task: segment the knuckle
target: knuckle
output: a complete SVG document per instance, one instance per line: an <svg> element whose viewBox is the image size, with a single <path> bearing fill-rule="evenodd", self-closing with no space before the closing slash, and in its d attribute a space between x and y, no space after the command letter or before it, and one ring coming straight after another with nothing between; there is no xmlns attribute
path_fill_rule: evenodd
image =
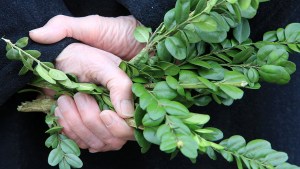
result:
<svg viewBox="0 0 300 169"><path fill-rule="evenodd" d="M64 15L59 14L61 15L57 15L53 17L50 21L53 22L62 22L68 17Z"/></svg>

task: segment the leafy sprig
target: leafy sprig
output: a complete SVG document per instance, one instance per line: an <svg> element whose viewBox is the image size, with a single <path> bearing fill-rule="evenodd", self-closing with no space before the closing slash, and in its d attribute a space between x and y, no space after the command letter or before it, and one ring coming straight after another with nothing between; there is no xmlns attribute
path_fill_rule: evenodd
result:
<svg viewBox="0 0 300 169"><path fill-rule="evenodd" d="M146 47L133 59L128 62L123 61L119 66L134 82L132 89L135 96L136 108L134 114L135 130L135 137L143 153L147 152L152 144L157 144L162 152L170 153L173 158L179 151L194 163L199 154L207 154L213 161L217 158L216 153L220 153L228 162L236 160L238 168L289 168L300 168L287 163L287 157L285 153L272 150L270 143L264 140L254 140L247 143L242 136L234 136L219 143L215 142L223 138L223 133L218 129L206 126L210 119L209 115L190 112L189 109L192 105L205 106L212 101L228 106L238 99L243 97L243 89L259 89L262 81L278 84L287 84L290 80L290 75L294 73L296 69L295 64L289 60L289 52L300 52L300 23L289 24L285 29L281 28L275 31L267 32L264 36L263 41L253 42L249 39L250 29L248 20L254 17L262 0L177 0L175 8L166 13L163 23L152 33L151 29L144 27L138 27L133 34L139 42L146 43ZM57 70L50 64L39 61L33 52L23 50L27 43L27 39L23 38L14 44L4 38L7 43L7 55L9 59L22 61L24 66L21 75L31 70L40 78L34 81L31 85L42 88L49 88L56 91L58 96L62 94L72 95L78 91L91 94L95 97L101 109L105 108L113 109L107 89L88 83L79 83L74 76L69 75ZM56 142L63 143L62 135L57 133L61 128L57 123L55 117L50 113L46 122L52 119L55 126L49 129L55 131L50 140L57 137L57 141L46 144L50 147ZM61 159L63 148L52 147L50 165L58 164L57 159ZM80 167L69 162L65 160L71 167ZM63 162L59 167L64 167Z"/></svg>

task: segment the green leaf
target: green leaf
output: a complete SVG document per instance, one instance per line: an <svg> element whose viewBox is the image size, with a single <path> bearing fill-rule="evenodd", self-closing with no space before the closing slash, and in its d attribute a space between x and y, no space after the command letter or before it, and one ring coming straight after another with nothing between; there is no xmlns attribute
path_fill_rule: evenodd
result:
<svg viewBox="0 0 300 169"><path fill-rule="evenodd" d="M263 36L263 41L266 41L273 42L277 41L277 31L268 31L270 32L266 32Z"/></svg>
<svg viewBox="0 0 300 169"><path fill-rule="evenodd" d="M48 148L50 148L53 144L54 142L58 142L58 139L56 134L52 135L50 135L50 138L49 136L45 142L45 146Z"/></svg>
<svg viewBox="0 0 300 169"><path fill-rule="evenodd" d="M181 32L182 33L187 37L189 43L197 43L201 41L201 40L196 31L195 32L195 28L194 25L190 24L187 24Z"/></svg>
<svg viewBox="0 0 300 169"><path fill-rule="evenodd" d="M263 80L270 83L281 84L285 84L289 82L290 80L290 76L289 74L283 67L274 65L264 65L258 70L262 80Z"/></svg>
<svg viewBox="0 0 300 169"><path fill-rule="evenodd" d="M38 64L35 68L36 71L39 75L41 77L48 82L52 84L56 84L56 81L50 77L47 70L42 66L40 65L42 64Z"/></svg>
<svg viewBox="0 0 300 169"><path fill-rule="evenodd" d="M277 31L277 35L278 41L284 41L285 39L285 30L282 28L278 28Z"/></svg>
<svg viewBox="0 0 300 169"><path fill-rule="evenodd" d="M269 154L264 158L264 162L265 161L269 164L274 165L272 166L277 166L282 164L288 160L288 155L286 153L282 152L273 152Z"/></svg>
<svg viewBox="0 0 300 169"><path fill-rule="evenodd" d="M165 74L166 75L170 76L174 76L178 74L180 70L180 69L177 65L167 62L163 61L159 61L161 62L157 63L158 66L164 70Z"/></svg>
<svg viewBox="0 0 300 169"><path fill-rule="evenodd" d="M251 57L254 51L254 48L252 47L250 47L248 48L244 50L243 50L234 56L232 63L237 64L237 63L241 63L245 61L250 57Z"/></svg>
<svg viewBox="0 0 300 169"><path fill-rule="evenodd" d="M244 92L240 89L237 87L231 85L221 84L219 86L221 90L231 97L233 99L241 99L243 96Z"/></svg>
<svg viewBox="0 0 300 169"><path fill-rule="evenodd" d="M23 47L27 46L28 42L29 37L28 39L28 37L24 37L20 39L14 44L20 48L24 48Z"/></svg>
<svg viewBox="0 0 300 169"><path fill-rule="evenodd" d="M68 163L64 158L59 164L59 169L71 169L70 165Z"/></svg>
<svg viewBox="0 0 300 169"><path fill-rule="evenodd" d="M249 142L246 146L246 153L248 157L254 157L259 156L261 152L260 150L264 150L262 151L268 150L266 151L271 150L271 145L268 141L259 139L255 139L257 140L253 140Z"/></svg>
<svg viewBox="0 0 300 169"><path fill-rule="evenodd" d="M194 104L197 106L207 106L212 100L213 99L209 96L204 96L202 97L194 98Z"/></svg>
<svg viewBox="0 0 300 169"><path fill-rule="evenodd" d="M136 140L141 148L141 152L144 153L145 153L150 149L151 145L148 141L144 138L143 133L141 130L135 129L134 135Z"/></svg>
<svg viewBox="0 0 300 169"><path fill-rule="evenodd" d="M190 113L190 117L189 117L185 119L183 119L183 122L187 124L202 125L206 124L210 119L210 116L205 114L202 114Z"/></svg>
<svg viewBox="0 0 300 169"><path fill-rule="evenodd" d="M6 57L10 60L20 60L20 58L18 50L17 50L13 48L12 48L8 50L6 54Z"/></svg>
<svg viewBox="0 0 300 169"><path fill-rule="evenodd" d="M147 113L148 111L149 116L152 120L156 120L160 119L166 115L166 112L164 108L159 104L156 101L151 103L150 104L147 108Z"/></svg>
<svg viewBox="0 0 300 169"><path fill-rule="evenodd" d="M53 127L47 130L45 133L53 134L54 133L58 133L64 128L60 126L56 126L54 127Z"/></svg>
<svg viewBox="0 0 300 169"><path fill-rule="evenodd" d="M300 45L298 44L288 44L288 47L294 51L298 53L300 53Z"/></svg>
<svg viewBox="0 0 300 169"><path fill-rule="evenodd" d="M49 74L49 76L53 78L55 80L67 80L68 78L65 73L59 70L55 69L50 69Z"/></svg>
<svg viewBox="0 0 300 169"><path fill-rule="evenodd" d="M160 81L162 82L158 82L153 90L153 92L157 97L159 99L167 99L171 100L173 99L177 96L177 92L173 89L169 87L169 85L164 81Z"/></svg>
<svg viewBox="0 0 300 169"><path fill-rule="evenodd" d="M280 63L279 66L282 66L289 74L293 74L296 70L296 66L295 63L294 63L290 61L284 61Z"/></svg>
<svg viewBox="0 0 300 169"><path fill-rule="evenodd" d="M65 152L67 154L75 154L77 156L81 155L80 154L80 150L78 146L73 140L69 139L65 139L61 141L61 147L64 153Z"/></svg>
<svg viewBox="0 0 300 169"><path fill-rule="evenodd" d="M179 24L185 21L189 17L190 7L190 1L188 0L178 0L176 1L175 10L175 15L176 23Z"/></svg>
<svg viewBox="0 0 300 169"><path fill-rule="evenodd" d="M159 140L161 140L163 136L169 133L171 133L171 128L166 124L162 124L157 130L157 131L156 135Z"/></svg>
<svg viewBox="0 0 300 169"><path fill-rule="evenodd" d="M224 76L223 83L231 85L239 86L244 87L246 84L247 86L247 80L245 76L241 73L236 71L226 71Z"/></svg>
<svg viewBox="0 0 300 169"><path fill-rule="evenodd" d="M143 133L143 135L148 142L155 144L160 145L160 141L157 137L156 135L157 129L158 128L149 127L145 127Z"/></svg>
<svg viewBox="0 0 300 169"><path fill-rule="evenodd" d="M165 45L170 54L175 58L179 60L182 60L186 58L187 56L187 52L186 47L182 41L178 38L174 36L170 37L168 37L165 41Z"/></svg>
<svg viewBox="0 0 300 169"><path fill-rule="evenodd" d="M234 27L233 34L235 38L240 44L248 39L250 35L250 27L249 23L247 19L242 19L242 21L235 29Z"/></svg>
<svg viewBox="0 0 300 169"><path fill-rule="evenodd" d="M237 151L242 148L246 146L246 142L245 139L241 136L235 135L237 136L233 136L228 139L227 143L226 148L232 151Z"/></svg>
<svg viewBox="0 0 300 169"><path fill-rule="evenodd" d="M179 141L178 142L182 142L182 146L179 147L180 150L183 155L189 158L194 159L198 156L198 151L197 153L198 145L194 139L190 136L187 136L183 135L178 137ZM179 143L176 144L179 145L177 144L181 145Z"/></svg>
<svg viewBox="0 0 300 169"><path fill-rule="evenodd" d="M176 90L178 85L179 85L177 80L173 77L171 76L167 76L166 79L166 81L169 87L175 90Z"/></svg>
<svg viewBox="0 0 300 169"><path fill-rule="evenodd" d="M65 159L68 164L74 168L81 168L83 165L82 160L81 162L80 158L73 154L65 154Z"/></svg>
<svg viewBox="0 0 300 169"><path fill-rule="evenodd" d="M160 150L163 151L167 151L175 149L177 145L177 141L175 140L177 140L174 134L170 132L166 133L162 136L160 147Z"/></svg>
<svg viewBox="0 0 300 169"><path fill-rule="evenodd" d="M202 77L198 77L199 80L206 86L210 89L214 91L217 91L217 87L218 89L217 85L216 85L208 80Z"/></svg>
<svg viewBox="0 0 300 169"><path fill-rule="evenodd" d="M258 82L259 78L259 74L257 70L253 68L250 68L247 73L247 76L250 82L254 83Z"/></svg>
<svg viewBox="0 0 300 169"><path fill-rule="evenodd" d="M134 119L137 127L141 126L142 124L142 120L144 116L146 113L143 109L140 109L142 108L138 105L139 106L136 106L134 114Z"/></svg>
<svg viewBox="0 0 300 169"><path fill-rule="evenodd" d="M236 3L238 1L236 0L228 0L226 1L232 4Z"/></svg>
<svg viewBox="0 0 300 169"><path fill-rule="evenodd" d="M201 134L201 137L207 140L212 141L217 141L223 138L223 134L222 131L216 128L210 127L209 127L205 128L205 129L213 131L210 133L205 133Z"/></svg>
<svg viewBox="0 0 300 169"><path fill-rule="evenodd" d="M167 30L174 28L176 26L175 13L175 9L172 9L170 10L165 14L164 19L164 25L165 25Z"/></svg>
<svg viewBox="0 0 300 169"><path fill-rule="evenodd" d="M29 70L27 67L23 66L19 72L18 75L21 75L19 76L26 74Z"/></svg>
<svg viewBox="0 0 300 169"><path fill-rule="evenodd" d="M205 32L212 32L217 30L218 23L217 25L217 23L211 16L203 14L204 15L201 15L192 20L193 25L197 28L195 29L199 29Z"/></svg>
<svg viewBox="0 0 300 169"><path fill-rule="evenodd" d="M198 2L196 7L194 11L195 15L200 13L201 12L206 8L207 4L207 0L197 0L197 2Z"/></svg>
<svg viewBox="0 0 300 169"><path fill-rule="evenodd" d="M140 99L139 102L140 106L143 110L147 110L146 109L148 106L149 105L154 101L156 100L156 99L153 94L151 94L147 92L144 93L144 95L143 93L141 97L140 95Z"/></svg>
<svg viewBox="0 0 300 169"><path fill-rule="evenodd" d="M164 118L165 117L162 117L158 119L154 120L150 118L149 113L148 113L143 117L142 122L143 126L148 127L153 127L157 126L163 122Z"/></svg>
<svg viewBox="0 0 300 169"><path fill-rule="evenodd" d="M216 22L218 26L217 25L217 30L222 31L226 31L227 33L230 29L230 27L226 21L223 17L223 16L216 12L211 12L210 14L212 17Z"/></svg>
<svg viewBox="0 0 300 169"><path fill-rule="evenodd" d="M206 153L209 157L209 158L213 160L217 160L217 157L214 151L211 147L207 147L206 149Z"/></svg>
<svg viewBox="0 0 300 169"><path fill-rule="evenodd" d="M179 74L179 80L180 84L195 84L201 82L198 80L198 76L195 72L188 70L181 70Z"/></svg>
<svg viewBox="0 0 300 169"><path fill-rule="evenodd" d="M145 88L142 84L136 83L135 82L132 86L132 91L136 96L140 97L145 93L147 92Z"/></svg>
<svg viewBox="0 0 300 169"><path fill-rule="evenodd" d="M213 67L210 69L201 69L199 70L199 74L203 77L210 80L222 80L224 77L224 70L219 64L214 62L210 62L210 65Z"/></svg>
<svg viewBox="0 0 300 169"><path fill-rule="evenodd" d="M293 24L289 24L285 29L285 35L287 42L300 42L300 31L299 26L300 28L300 23L291 23Z"/></svg>
<svg viewBox="0 0 300 169"><path fill-rule="evenodd" d="M35 50L26 50L24 51L30 55L35 58L39 58L41 55L41 53L39 51Z"/></svg>
<svg viewBox="0 0 300 169"><path fill-rule="evenodd" d="M199 37L205 42L210 43L220 43L224 41L227 37L227 32L225 31L219 31L209 32L203 31L199 29L196 29L196 33L197 32Z"/></svg>
<svg viewBox="0 0 300 169"><path fill-rule="evenodd" d="M251 3L251 0L238 0L238 3L241 9L244 10L245 10L250 7Z"/></svg>
<svg viewBox="0 0 300 169"><path fill-rule="evenodd" d="M171 101L166 99L161 99L160 101L159 99L159 104L162 105L168 114L176 116L181 116L185 117L189 115L189 111L184 105L180 103L175 101Z"/></svg>
<svg viewBox="0 0 300 169"><path fill-rule="evenodd" d="M62 150L58 148L54 148L56 149L53 149L50 153L48 157L48 162L50 166L55 166L61 162L64 156L64 154Z"/></svg>
<svg viewBox="0 0 300 169"><path fill-rule="evenodd" d="M138 26L134 31L134 36L136 40L142 43L144 43L148 42L148 40L150 36L151 29L148 28L143 26Z"/></svg>
<svg viewBox="0 0 300 169"><path fill-rule="evenodd" d="M222 150L220 152L224 159L228 161L228 162L232 162L234 159L232 154L226 151Z"/></svg>
<svg viewBox="0 0 300 169"><path fill-rule="evenodd" d="M165 45L164 41L160 42L159 42L157 46L157 55L160 60L165 61L171 61L172 57L170 53L168 51Z"/></svg>
<svg viewBox="0 0 300 169"><path fill-rule="evenodd" d="M204 61L197 57L195 58L194 58L190 60L188 60L188 62L194 65L196 65L207 69L211 69L212 67L210 64Z"/></svg>

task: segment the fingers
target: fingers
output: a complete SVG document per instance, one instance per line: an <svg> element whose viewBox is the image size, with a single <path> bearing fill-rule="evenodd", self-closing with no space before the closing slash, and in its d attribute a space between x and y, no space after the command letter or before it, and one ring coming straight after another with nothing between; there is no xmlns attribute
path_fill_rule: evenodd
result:
<svg viewBox="0 0 300 169"><path fill-rule="evenodd" d="M103 148L105 144L94 135L83 123L79 115L78 111L74 102L72 98L69 96L64 95L64 96L59 97L57 101L58 107L61 113L62 118L64 119L66 123L70 128L72 132L80 138L80 139L84 141L84 143L90 147L95 149L99 149ZM69 133L65 133L69 136L70 133L71 137L75 136L71 134L71 132Z"/></svg>
<svg viewBox="0 0 300 169"><path fill-rule="evenodd" d="M127 125L127 123L114 112L109 110L106 110L101 112L100 116L102 120L105 124L107 128L115 137L124 138L128 140L134 140L133 133L134 132L133 128Z"/></svg>
<svg viewBox="0 0 300 169"><path fill-rule="evenodd" d="M71 37L91 46L110 52L126 60L133 58L145 45L136 41L133 35L133 32L135 28L139 23L134 17L130 16L123 16L115 18L111 17L102 17L97 15L93 15L85 17L78 18L65 16L63 15L58 15L49 20L47 24L40 28L30 31L29 34L31 39L39 43L46 44L51 44L59 41L67 37Z"/></svg>
<svg viewBox="0 0 300 169"><path fill-rule="evenodd" d="M94 98L86 94L80 93L74 94L74 102L70 96L61 96L58 100L58 106L55 111L55 113L59 118L58 122L64 127L63 131L67 136L75 141L80 147L85 149L88 148L90 152L101 152L115 150L119 150L125 144L127 140L133 140L133 129L127 125L125 121L121 118L114 112L110 111L104 111L100 113L98 106Z"/></svg>
<svg viewBox="0 0 300 169"><path fill-rule="evenodd" d="M106 128L102 121L100 117L100 112L99 107L95 99L89 95L81 93L76 93L74 96L74 100L78 109L79 114L85 126L91 131L93 131L93 134L97 136L98 138L102 140L106 140L112 137L112 136Z"/></svg>
<svg viewBox="0 0 300 169"><path fill-rule="evenodd" d="M134 109L133 102L132 94L131 90L132 82L128 76L118 67L121 60L113 54L86 45L80 44L71 44L62 52L56 60L56 64L57 68L64 71L68 73L72 73L78 76L80 81L87 82L93 82L97 84L101 84L106 87L110 90L110 94L111 100L114 106L117 113L123 118L128 118L133 116ZM88 57L85 56L88 55Z"/></svg>

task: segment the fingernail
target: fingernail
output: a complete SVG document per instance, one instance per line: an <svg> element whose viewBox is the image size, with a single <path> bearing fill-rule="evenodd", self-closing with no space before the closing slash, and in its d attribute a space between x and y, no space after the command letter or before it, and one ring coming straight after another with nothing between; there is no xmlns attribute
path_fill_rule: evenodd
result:
<svg viewBox="0 0 300 169"><path fill-rule="evenodd" d="M62 119L62 116L59 108L57 106L55 109L55 116L59 118L60 119Z"/></svg>
<svg viewBox="0 0 300 169"><path fill-rule="evenodd" d="M106 126L106 127L110 127L113 123L113 119L109 113L102 112L100 115L102 120Z"/></svg>
<svg viewBox="0 0 300 169"><path fill-rule="evenodd" d="M61 113L62 111L62 113L66 111L70 108L71 105L69 104L71 104L68 99L67 96L60 96L57 101L58 106L60 110Z"/></svg>
<svg viewBox="0 0 300 169"><path fill-rule="evenodd" d="M29 33L35 33L39 31L39 28L31 30L30 29Z"/></svg>
<svg viewBox="0 0 300 169"><path fill-rule="evenodd" d="M122 100L120 106L121 104L121 112L124 116L128 117L132 117L134 112L134 109L133 104L131 100Z"/></svg>
<svg viewBox="0 0 300 169"><path fill-rule="evenodd" d="M76 104L78 108L83 109L81 108L86 108L87 104L86 105L87 99L87 95L81 93L77 93L74 95L74 99Z"/></svg>
<svg viewBox="0 0 300 169"><path fill-rule="evenodd" d="M93 149L89 149L89 152L92 153L97 153L98 151Z"/></svg>

